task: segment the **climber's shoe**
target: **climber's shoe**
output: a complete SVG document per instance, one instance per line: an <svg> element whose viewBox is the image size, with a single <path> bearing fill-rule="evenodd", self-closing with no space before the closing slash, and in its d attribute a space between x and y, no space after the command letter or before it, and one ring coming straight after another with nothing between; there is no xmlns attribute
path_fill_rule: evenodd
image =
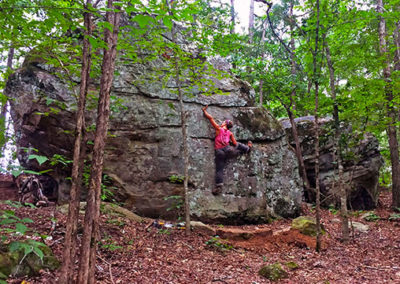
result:
<svg viewBox="0 0 400 284"><path fill-rule="evenodd" d="M221 193L222 191L223 183L220 183L216 184L215 188L212 189L212 193L213 195L217 195Z"/></svg>
<svg viewBox="0 0 400 284"><path fill-rule="evenodd" d="M248 141L247 145L249 148L247 152L248 154L250 152L253 146L252 142L250 141Z"/></svg>

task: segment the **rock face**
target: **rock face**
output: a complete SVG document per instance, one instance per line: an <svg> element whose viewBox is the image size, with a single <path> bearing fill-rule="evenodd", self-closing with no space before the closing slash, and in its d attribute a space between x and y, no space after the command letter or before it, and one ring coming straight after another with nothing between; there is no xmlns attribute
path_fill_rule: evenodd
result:
<svg viewBox="0 0 400 284"><path fill-rule="evenodd" d="M348 194L349 208L356 210L372 209L377 205L378 195L379 169L383 164L383 160L380 154L378 140L372 135L367 133L351 147L347 148L349 156L344 160L344 184L347 185ZM333 143L333 131L328 130L333 128L333 121L330 119L321 119L321 125L322 133L320 137L320 178L321 192L323 195L321 199L325 205L335 204L339 204L338 190L336 178L337 170L335 169ZM315 158L315 143L313 125L314 117L302 117L295 120L297 127L306 169L308 177L312 186L315 185L315 176L314 172ZM295 146L292 138L290 121L286 120L280 121L287 132L291 146ZM343 129L343 133L350 133L351 129Z"/></svg>
<svg viewBox="0 0 400 284"><path fill-rule="evenodd" d="M214 82L216 88L226 94L206 96L195 88L184 100L188 123L188 140L190 160L189 179L190 209L193 217L202 220L211 220L226 223L257 222L266 221L272 214L290 218L299 214L302 194L295 156L289 149L284 129L266 110L253 106L254 92L246 82L231 78L224 78ZM152 65L130 64L118 67L111 95L119 98L111 103L112 111L106 148L104 171L112 180L112 184L118 188L116 195L125 203L125 207L141 215L152 217L166 217L171 203L163 199L169 196L182 194L183 184L175 183L173 177L183 176L183 152L179 104L173 80L163 84L151 74ZM46 163L40 167L34 160L28 160L28 152L21 147L39 149L39 154L51 157L56 153L71 158L74 139L73 135L76 104L72 89L52 73L52 68L34 59L11 76L7 84L6 93L11 99L11 111L19 148L18 158L23 166L37 170L51 167ZM215 172L213 138L215 132L200 109L207 104L211 105L208 110L218 122L228 118L236 124L232 130L239 142L253 141L254 147L250 154L229 162L225 171L225 184L221 195L215 196L211 194L214 183ZM60 184L58 197L65 200L70 186L65 179L69 174L68 168L58 168L52 173ZM87 126L94 122L94 112L88 112ZM91 93L98 94L95 82L90 89ZM88 101L89 108L94 104Z"/></svg>

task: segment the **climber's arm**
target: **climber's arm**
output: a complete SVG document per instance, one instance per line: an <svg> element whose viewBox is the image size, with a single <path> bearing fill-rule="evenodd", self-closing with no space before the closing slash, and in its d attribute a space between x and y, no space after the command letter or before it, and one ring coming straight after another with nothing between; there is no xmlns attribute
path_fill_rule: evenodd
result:
<svg viewBox="0 0 400 284"><path fill-rule="evenodd" d="M236 146L237 146L237 142L232 132L230 135L230 139L233 145Z"/></svg>
<svg viewBox="0 0 400 284"><path fill-rule="evenodd" d="M220 126L217 124L213 118L206 110L208 106L209 105L205 106L206 107L202 108L204 114L209 120L213 127L217 130L219 130Z"/></svg>

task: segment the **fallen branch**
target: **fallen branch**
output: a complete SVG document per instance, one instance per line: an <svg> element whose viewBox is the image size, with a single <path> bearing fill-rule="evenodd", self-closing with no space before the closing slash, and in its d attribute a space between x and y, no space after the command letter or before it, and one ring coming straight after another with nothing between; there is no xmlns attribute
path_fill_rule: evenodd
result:
<svg viewBox="0 0 400 284"><path fill-rule="evenodd" d="M186 246L192 250L194 250L194 248L190 245L184 242L181 243Z"/></svg>
<svg viewBox="0 0 400 284"><path fill-rule="evenodd" d="M115 284L112 273L112 268L111 270L112 266L111 263L108 262L100 256L98 254L97 257L109 266L109 271L111 283Z"/></svg>
<svg viewBox="0 0 400 284"><path fill-rule="evenodd" d="M378 267L366 266L362 266L365 268L376 270L382 271L391 270L396 270L400 269L400 267L395 266L393 267Z"/></svg>
<svg viewBox="0 0 400 284"><path fill-rule="evenodd" d="M57 209L57 207L55 204L53 212L51 214L51 226L50 230L48 234L48 236L52 236L52 235L56 228L57 222L56 218L55 217L55 213Z"/></svg>

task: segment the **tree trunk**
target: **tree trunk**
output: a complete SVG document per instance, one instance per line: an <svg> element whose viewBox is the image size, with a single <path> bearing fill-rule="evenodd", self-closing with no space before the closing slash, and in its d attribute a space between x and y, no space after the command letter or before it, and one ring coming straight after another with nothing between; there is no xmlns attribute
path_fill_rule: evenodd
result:
<svg viewBox="0 0 400 284"><path fill-rule="evenodd" d="M310 184L307 175L302 154L302 151L297 129L294 119L294 112L296 109L296 100L295 102L296 92L295 79L297 74L296 63L294 54L295 48L294 38L293 34L294 26L292 21L294 21L293 14L293 9L294 3L292 0L290 6L289 16L291 20L290 28L291 34L290 47L291 51L290 55L291 63L292 87L292 91L290 97L290 104L287 110L289 119L291 124L292 133L295 144L296 157L298 161L299 167L299 174L302 178L303 183L303 187L305 191L309 196L311 200L312 193Z"/></svg>
<svg viewBox="0 0 400 284"><path fill-rule="evenodd" d="M396 71L400 71L400 22L399 20L396 24L396 28L393 34L394 42L396 47L394 59L394 70Z"/></svg>
<svg viewBox="0 0 400 284"><path fill-rule="evenodd" d="M10 47L8 54L7 61L7 67L8 69L12 69L12 63L14 56L15 49L14 47Z"/></svg>
<svg viewBox="0 0 400 284"><path fill-rule="evenodd" d="M235 31L235 21L236 23L235 16L235 9L234 0L230 0L231 4L231 25L230 32L232 35Z"/></svg>
<svg viewBox="0 0 400 284"><path fill-rule="evenodd" d="M7 109L8 101L7 97L3 95L2 98L0 116L0 130L2 134L1 140L1 145L0 149L2 154L0 155L4 155L4 150L8 141L8 137L7 130L8 129L7 122ZM8 53L7 62L7 72L10 72L12 69L12 62L14 57L14 53L15 49L11 46Z"/></svg>
<svg viewBox="0 0 400 284"><path fill-rule="evenodd" d="M248 27L249 31L249 42L252 43L253 41L254 22L254 0L250 0L250 4L249 19L249 23Z"/></svg>
<svg viewBox="0 0 400 284"><path fill-rule="evenodd" d="M386 104L387 114L389 119L389 123L387 130L389 141L390 156L392 169L392 208L400 208L400 168L398 143L397 134L397 130L395 125L397 116L397 114L393 106L394 102L393 98L393 94L391 80L391 73L387 49L386 36L386 24L385 19L381 16L379 16L379 43L380 55L384 57L385 61L385 66L383 70L383 74L385 82L385 90ZM377 0L377 11L379 15L383 13L383 0Z"/></svg>
<svg viewBox="0 0 400 284"><path fill-rule="evenodd" d="M265 38L266 24L266 20L264 24L264 21L262 25L262 29L261 44L260 42L261 48L261 53L262 51L261 57L261 61L265 60L264 59L264 44ZM260 106L263 106L263 79L260 79L259 88L259 102Z"/></svg>
<svg viewBox="0 0 400 284"><path fill-rule="evenodd" d="M85 158L81 150L83 133L85 124L85 110L86 98L88 87L88 82L90 77L91 57L91 46L89 41L89 37L92 33L92 20L90 11L85 11L84 14L85 36L83 40L82 66L81 71L81 77L80 92L78 102L78 108L76 118L75 140L74 147L72 172L71 175L72 183L70 193L69 207L63 253L63 261L59 283L65 284L70 283L74 274L74 262L76 249L76 231L79 215L79 208L81 181L81 174L83 170L82 160ZM87 0L85 7L86 10L91 4L91 0Z"/></svg>
<svg viewBox="0 0 400 284"><path fill-rule="evenodd" d="M184 197L185 219L185 232L187 236L190 234L190 211L189 202L188 189L189 171L188 173L189 165L189 153L187 139L187 135L186 114L184 106L183 98L183 94L181 86L180 74L181 68L179 64L179 54L175 50L174 54L175 82L177 87L180 107L181 113L182 135L183 141L184 169ZM175 24L173 24L171 34L172 32L172 40L174 45L178 45L176 37L176 33ZM171 16L173 14L172 7L169 7Z"/></svg>
<svg viewBox="0 0 400 284"><path fill-rule="evenodd" d="M341 156L340 133L340 124L338 107L338 103L336 97L335 75L335 71L332 63L330 51L328 44L324 40L326 55L327 63L329 71L330 79L330 84L331 94L333 101L333 115L335 128L334 143L334 153L336 153L338 169L338 185L340 196L341 211L342 223L342 242L349 242L349 228L347 206L347 192L343 183L343 169Z"/></svg>
<svg viewBox="0 0 400 284"><path fill-rule="evenodd" d="M317 20L316 25L315 48L313 54L313 79L315 87L315 109L314 113L315 117L314 125L315 129L315 172L316 194L316 218L317 228L316 247L316 251L319 252L321 248L321 231L320 208L320 192L319 169L319 124L318 119L319 97L319 83L317 71L317 58L318 54L319 32L319 15L320 11L319 0L316 0L316 6Z"/></svg>
<svg viewBox="0 0 400 284"><path fill-rule="evenodd" d="M399 20L396 24L396 28L393 35L396 47L394 59L394 70L400 72L400 22ZM400 122L400 108L398 111L398 119Z"/></svg>
<svg viewBox="0 0 400 284"><path fill-rule="evenodd" d="M78 278L78 284L95 283L94 277L95 261L99 224L101 187L105 142L107 133L110 108L110 93L112 85L117 49L116 51L120 18L120 13L112 10L116 8L113 4L113 0L108 0L107 6L108 10L106 14L106 20L113 28L113 30L105 29L105 42L107 46L104 50L103 61L102 63L98 109L92 161L86 212L85 214L84 233L82 240L80 263Z"/></svg>

